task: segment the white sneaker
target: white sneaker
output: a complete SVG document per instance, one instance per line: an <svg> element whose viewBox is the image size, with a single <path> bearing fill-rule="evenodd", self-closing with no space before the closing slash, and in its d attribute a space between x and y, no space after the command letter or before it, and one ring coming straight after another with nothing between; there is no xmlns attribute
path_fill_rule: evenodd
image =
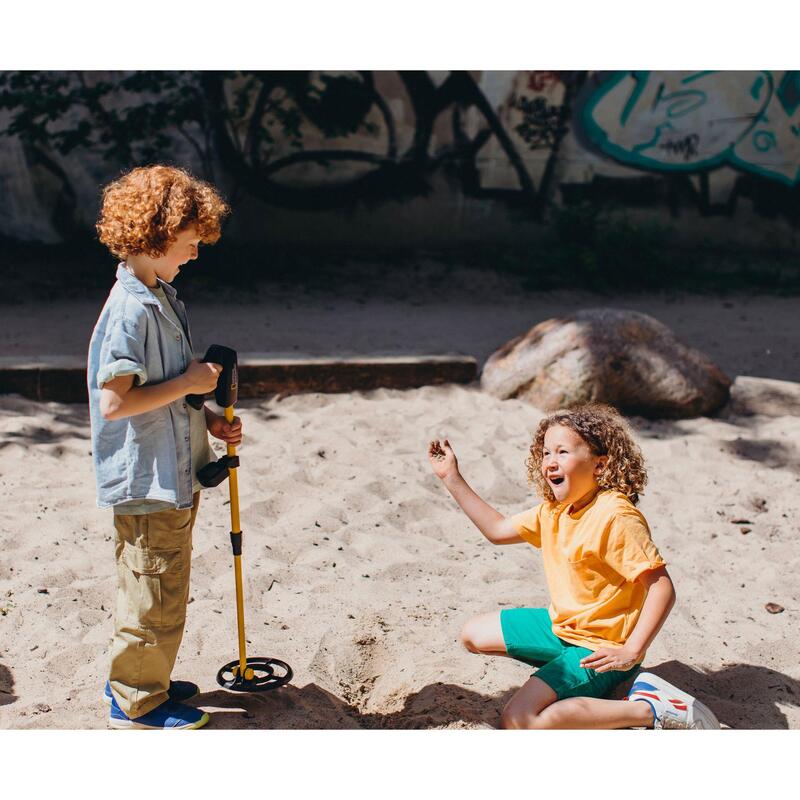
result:
<svg viewBox="0 0 800 800"><path fill-rule="evenodd" d="M710 709L692 696L680 690L663 679L651 673L640 673L635 680L627 699L633 701L644 701L649 703L654 710L654 729L721 729L720 723Z"/></svg>

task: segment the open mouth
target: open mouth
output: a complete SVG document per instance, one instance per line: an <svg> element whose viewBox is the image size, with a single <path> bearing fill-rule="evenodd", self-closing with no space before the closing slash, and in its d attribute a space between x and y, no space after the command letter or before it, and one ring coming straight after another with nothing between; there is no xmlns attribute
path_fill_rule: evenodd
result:
<svg viewBox="0 0 800 800"><path fill-rule="evenodd" d="M547 479L551 482L550 483L556 486L560 485L564 482L565 478L562 476L552 476Z"/></svg>

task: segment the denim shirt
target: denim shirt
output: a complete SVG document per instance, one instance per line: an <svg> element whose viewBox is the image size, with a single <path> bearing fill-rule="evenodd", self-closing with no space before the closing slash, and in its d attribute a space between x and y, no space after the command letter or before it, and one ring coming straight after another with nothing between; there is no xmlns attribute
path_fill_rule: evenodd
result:
<svg viewBox="0 0 800 800"><path fill-rule="evenodd" d="M89 346L87 378L92 439L92 452L97 484L97 505L102 508L137 499L165 500L179 509L191 508L193 500L189 410L185 399L181 398L154 410L118 420L105 420L99 410L102 385L118 376L133 375L135 385L159 383L176 377L184 372L192 358L192 347L185 308L170 283L159 282L183 326L183 331L171 321L158 300L145 285L120 264L114 285L96 323ZM208 461L214 460L209 446Z"/></svg>

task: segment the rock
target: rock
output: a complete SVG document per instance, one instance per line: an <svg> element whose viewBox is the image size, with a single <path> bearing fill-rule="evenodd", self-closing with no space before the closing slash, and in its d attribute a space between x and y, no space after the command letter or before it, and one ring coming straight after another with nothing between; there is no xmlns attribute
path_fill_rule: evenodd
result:
<svg viewBox="0 0 800 800"><path fill-rule="evenodd" d="M737 376L731 391L730 412L735 415L747 416L756 414L772 417L795 415L800 405L800 385L794 382L773 379L744 376Z"/></svg>
<svg viewBox="0 0 800 800"><path fill-rule="evenodd" d="M770 602L765 605L765 609L772 614L777 614L782 612L786 609L780 605L775 603Z"/></svg>
<svg viewBox="0 0 800 800"><path fill-rule="evenodd" d="M731 380L705 355L679 341L669 328L651 317L637 312L607 308L582 310L568 317L547 320L530 329L526 334L508 342L487 360L481 378L482 389L497 397L522 399L547 412L591 400L615 405L621 412L652 418L687 418L713 413L729 400Z"/></svg>

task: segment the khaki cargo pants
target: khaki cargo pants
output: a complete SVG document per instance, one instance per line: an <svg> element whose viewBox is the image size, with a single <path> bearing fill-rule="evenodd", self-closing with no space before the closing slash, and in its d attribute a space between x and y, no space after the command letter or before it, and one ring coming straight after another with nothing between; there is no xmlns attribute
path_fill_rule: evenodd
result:
<svg viewBox="0 0 800 800"><path fill-rule="evenodd" d="M114 515L118 588L109 680L113 696L123 712L130 718L141 717L168 699L167 692L178 649L183 635L189 587L193 528L199 504L200 492L195 492L191 509L173 509L142 515Z"/></svg>

